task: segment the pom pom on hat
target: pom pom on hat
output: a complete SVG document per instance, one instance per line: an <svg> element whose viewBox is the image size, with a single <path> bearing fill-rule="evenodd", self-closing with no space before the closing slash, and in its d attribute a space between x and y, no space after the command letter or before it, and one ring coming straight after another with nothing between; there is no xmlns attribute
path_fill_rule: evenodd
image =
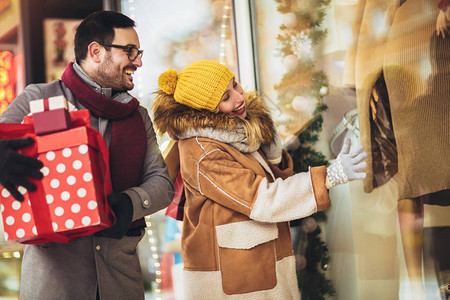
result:
<svg viewBox="0 0 450 300"><path fill-rule="evenodd" d="M175 101L184 105L197 109L205 109L210 111L214 111L218 105L231 79L234 78L234 74L225 66L218 62L210 60L201 60L192 63L185 67L182 71L177 74L175 70L171 69L162 74L158 81L159 87L167 94L173 94Z"/></svg>
<svg viewBox="0 0 450 300"><path fill-rule="evenodd" d="M162 91L163 91L167 94L174 94L177 83L178 77L177 71L173 69L169 69L169 70L161 74L158 80L158 84Z"/></svg>

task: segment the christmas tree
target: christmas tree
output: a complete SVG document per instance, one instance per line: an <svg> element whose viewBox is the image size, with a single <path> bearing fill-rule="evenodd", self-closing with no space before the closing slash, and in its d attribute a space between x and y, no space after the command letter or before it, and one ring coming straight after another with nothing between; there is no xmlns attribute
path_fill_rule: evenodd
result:
<svg viewBox="0 0 450 300"><path fill-rule="evenodd" d="M279 83L274 87L277 93L278 105L285 117L283 121L277 124L282 133L291 133L286 140L285 145L293 159L295 172L308 171L308 166L316 166L328 164L325 157L321 152L314 150L314 145L318 140L322 128L323 118L322 114L327 108L322 99L328 94L328 83L326 74L316 68L315 60L315 50L327 33L319 27L325 16L325 10L329 4L329 0L304 0L300 1L288 0L275 0L277 4L277 9L283 16L283 23L280 27L280 33L277 38L279 42L278 52L288 70L282 77ZM318 212L310 217L291 222L295 232L293 241L296 258L299 285L303 300L325 299L325 295L333 295L335 291L331 281L324 275L330 259L327 246L321 239L321 230L317 223L326 222L326 216L324 212Z"/></svg>

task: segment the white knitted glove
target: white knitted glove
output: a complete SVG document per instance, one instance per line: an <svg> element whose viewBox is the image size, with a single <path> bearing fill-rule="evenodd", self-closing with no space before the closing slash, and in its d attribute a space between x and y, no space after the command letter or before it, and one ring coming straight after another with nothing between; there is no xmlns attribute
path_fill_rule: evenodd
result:
<svg viewBox="0 0 450 300"><path fill-rule="evenodd" d="M362 179L366 177L366 172L359 172L365 168L366 168L366 162L362 161L367 157L367 153L365 153L363 147L358 148L350 153L351 142L350 138L346 137L344 141L343 146L339 154L334 162L327 168L326 185L328 189L337 185L340 184L346 183L350 181L358 179Z"/></svg>
<svg viewBox="0 0 450 300"><path fill-rule="evenodd" d="M262 143L261 148L269 162L276 165L280 163L282 159L282 145L280 137L276 131L275 133L274 140L269 144L263 144Z"/></svg>

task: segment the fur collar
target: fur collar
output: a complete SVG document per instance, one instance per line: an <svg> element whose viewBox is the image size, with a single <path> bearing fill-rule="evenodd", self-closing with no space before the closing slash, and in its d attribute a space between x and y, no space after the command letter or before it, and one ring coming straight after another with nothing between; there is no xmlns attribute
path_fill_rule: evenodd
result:
<svg viewBox="0 0 450 300"><path fill-rule="evenodd" d="M269 112L261 102L259 97L254 93L245 93L246 101L247 116L245 121L234 115L213 112L206 110L198 110L176 102L172 95L168 95L159 90L153 106L154 125L161 135L167 132L173 139L184 139L197 136L202 137L206 137L226 143L231 145L243 152L251 152L257 150L261 144L267 144L273 141L275 129ZM248 143L247 140L253 140L255 143ZM249 135L253 135L249 139Z"/></svg>

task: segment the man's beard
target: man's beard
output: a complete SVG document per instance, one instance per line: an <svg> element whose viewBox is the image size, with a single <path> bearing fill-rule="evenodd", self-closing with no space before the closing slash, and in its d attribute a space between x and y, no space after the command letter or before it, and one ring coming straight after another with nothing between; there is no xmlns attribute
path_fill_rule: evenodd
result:
<svg viewBox="0 0 450 300"><path fill-rule="evenodd" d="M114 65L114 63L111 59L109 54L105 59L100 65L96 72L93 75L93 80L97 83L103 88L110 88L116 91L125 91L133 89L133 84L128 83L128 79L124 77L124 71L118 65Z"/></svg>

